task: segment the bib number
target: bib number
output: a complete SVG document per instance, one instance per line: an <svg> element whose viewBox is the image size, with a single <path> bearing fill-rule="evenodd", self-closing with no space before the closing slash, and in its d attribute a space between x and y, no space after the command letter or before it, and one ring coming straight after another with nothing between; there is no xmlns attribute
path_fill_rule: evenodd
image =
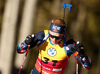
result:
<svg viewBox="0 0 100 74"><path fill-rule="evenodd" d="M43 63L48 64L49 59L46 57L44 57L44 62L42 59ZM55 66L57 62L57 60L52 60L53 63L52 66Z"/></svg>

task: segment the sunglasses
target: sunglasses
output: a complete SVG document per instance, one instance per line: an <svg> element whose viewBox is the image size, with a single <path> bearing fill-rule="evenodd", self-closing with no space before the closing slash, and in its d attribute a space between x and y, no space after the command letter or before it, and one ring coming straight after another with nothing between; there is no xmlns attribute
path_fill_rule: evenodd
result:
<svg viewBox="0 0 100 74"><path fill-rule="evenodd" d="M54 38L57 40L62 39L63 36L58 37L50 34L49 32L49 36L53 39Z"/></svg>

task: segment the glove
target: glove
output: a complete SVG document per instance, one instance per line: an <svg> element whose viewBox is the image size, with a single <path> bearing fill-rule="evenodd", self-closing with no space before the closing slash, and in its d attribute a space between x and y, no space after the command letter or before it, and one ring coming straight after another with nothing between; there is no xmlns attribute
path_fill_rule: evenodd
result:
<svg viewBox="0 0 100 74"><path fill-rule="evenodd" d="M25 41L24 41L26 45L31 45L35 38L34 35L30 35L26 37Z"/></svg>
<svg viewBox="0 0 100 74"><path fill-rule="evenodd" d="M80 43L78 44L76 44L75 47L76 51L78 52L80 56L84 55L85 51L84 53L84 48L82 44Z"/></svg>

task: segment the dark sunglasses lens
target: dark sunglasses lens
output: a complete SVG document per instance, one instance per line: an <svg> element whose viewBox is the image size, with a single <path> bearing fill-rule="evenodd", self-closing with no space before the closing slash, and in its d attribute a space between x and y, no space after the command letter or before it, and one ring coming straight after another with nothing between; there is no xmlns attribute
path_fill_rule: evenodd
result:
<svg viewBox="0 0 100 74"><path fill-rule="evenodd" d="M62 38L60 37L56 37L57 40Z"/></svg>
<svg viewBox="0 0 100 74"><path fill-rule="evenodd" d="M54 36L50 34L51 39L52 38L56 38Z"/></svg>
<svg viewBox="0 0 100 74"><path fill-rule="evenodd" d="M52 38L56 38L57 40L63 38L61 37L57 37L50 34L51 39Z"/></svg>

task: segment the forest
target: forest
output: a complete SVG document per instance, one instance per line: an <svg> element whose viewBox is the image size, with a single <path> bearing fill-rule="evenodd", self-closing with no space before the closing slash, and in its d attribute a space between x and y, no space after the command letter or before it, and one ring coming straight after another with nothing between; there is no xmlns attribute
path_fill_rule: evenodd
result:
<svg viewBox="0 0 100 74"><path fill-rule="evenodd" d="M43 30L48 29L49 29L50 24L52 19L56 18L60 18L63 19L64 12L64 8L62 7L63 3L71 4L72 6L71 10L70 12L67 7L65 10L65 19L64 19L67 25L66 26L66 33L70 35L75 41L78 41L83 44L85 49L85 53L91 58L92 64L92 68L89 70L84 69L81 65L80 63L79 66L79 74L100 74L100 31L100 7L99 9L100 4L100 0L0 0L0 74L18 74L18 72L19 70L25 54L18 54L17 51L17 47L19 43L25 40L26 36L37 33ZM35 48L30 49L26 58L22 69L21 74L30 74L31 71L34 67L36 60L38 56L38 52L37 47L33 47ZM64 74L75 74L76 72L76 59L72 56L71 56L65 70Z"/></svg>

